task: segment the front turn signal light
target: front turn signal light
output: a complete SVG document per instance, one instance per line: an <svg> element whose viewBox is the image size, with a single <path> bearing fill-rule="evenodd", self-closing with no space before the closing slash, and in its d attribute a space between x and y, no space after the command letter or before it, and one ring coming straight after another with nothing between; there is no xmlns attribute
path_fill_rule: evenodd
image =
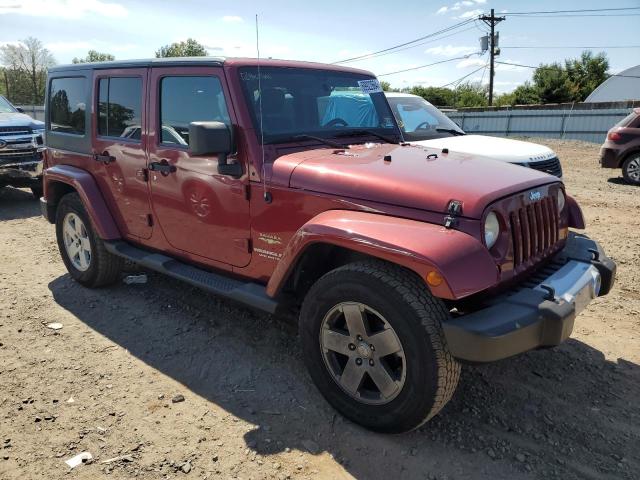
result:
<svg viewBox="0 0 640 480"><path fill-rule="evenodd" d="M437 287L442 284L443 280L444 280L442 276L439 272L435 271L431 271L427 274L426 279L428 284L433 287Z"/></svg>

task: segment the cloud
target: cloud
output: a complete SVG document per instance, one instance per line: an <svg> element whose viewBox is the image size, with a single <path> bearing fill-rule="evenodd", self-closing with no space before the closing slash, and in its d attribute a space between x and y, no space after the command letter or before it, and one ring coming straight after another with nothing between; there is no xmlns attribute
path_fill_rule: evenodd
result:
<svg viewBox="0 0 640 480"><path fill-rule="evenodd" d="M239 16L223 16L222 19L224 22L229 23L242 23L243 21L243 19Z"/></svg>
<svg viewBox="0 0 640 480"><path fill-rule="evenodd" d="M450 11L458 11L464 8L471 7L477 5L485 4L487 0L462 0L456 2L449 6L443 6L439 8L436 12L436 14L441 15L446 13ZM463 18L468 18L467 16Z"/></svg>
<svg viewBox="0 0 640 480"><path fill-rule="evenodd" d="M463 60L456 64L456 68L464 68L472 66L483 66L487 63L486 60L479 58L468 58Z"/></svg>
<svg viewBox="0 0 640 480"><path fill-rule="evenodd" d="M61 52L77 50L87 50L95 48L91 43L84 41L67 42L61 41L56 42L46 43L45 46L48 49L54 52Z"/></svg>
<svg viewBox="0 0 640 480"><path fill-rule="evenodd" d="M432 47L425 50L425 53L436 55L451 57L456 55L472 53L478 50L478 47L468 46L439 45L439 46Z"/></svg>
<svg viewBox="0 0 640 480"><path fill-rule="evenodd" d="M5 14L14 14L32 16L45 16L51 18L59 18L76 19L81 18L88 14L115 18L128 16L128 11L122 4L107 2L97 0L0 0L0 15Z"/></svg>
<svg viewBox="0 0 640 480"><path fill-rule="evenodd" d="M467 11L463 13L459 16L456 18L461 19L466 19L476 17L483 13L483 9L476 9L468 11Z"/></svg>
<svg viewBox="0 0 640 480"><path fill-rule="evenodd" d="M51 51L61 53L78 51L83 50L87 51L93 49L101 52L116 53L129 51L138 47L138 45L132 44L109 43L111 42L91 40L93 41L60 41L47 43L43 46Z"/></svg>

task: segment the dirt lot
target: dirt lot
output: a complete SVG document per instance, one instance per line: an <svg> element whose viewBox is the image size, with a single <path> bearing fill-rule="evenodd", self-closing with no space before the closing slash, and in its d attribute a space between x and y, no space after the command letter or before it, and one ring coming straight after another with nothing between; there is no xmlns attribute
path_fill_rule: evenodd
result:
<svg viewBox="0 0 640 480"><path fill-rule="evenodd" d="M0 192L0 469L1 479L112 478L351 478L366 479L640 478L640 245L640 189L623 184L616 171L598 169L596 145L582 143L542 141L556 149L564 163L567 188L583 206L590 235L601 242L620 267L614 292L592 303L578 319L572 340L556 349L533 352L489 366L465 367L458 392L441 414L418 431L397 437L372 434L337 416L316 391L304 369L293 325L254 313L158 275L150 275L147 285L121 285L96 291L86 290L69 279L54 242L54 229L40 217L38 204L27 192L7 188ZM85 450L93 453L94 461L70 471L63 461ZM64 324L58 332L43 326L50 321Z"/></svg>

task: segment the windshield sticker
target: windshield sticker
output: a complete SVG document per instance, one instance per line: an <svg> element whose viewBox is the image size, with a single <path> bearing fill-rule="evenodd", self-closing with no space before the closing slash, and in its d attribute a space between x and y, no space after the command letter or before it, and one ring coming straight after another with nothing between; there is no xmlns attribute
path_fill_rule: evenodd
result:
<svg viewBox="0 0 640 480"><path fill-rule="evenodd" d="M362 92L366 94L378 93L383 92L381 85L377 79L369 79L365 80L361 80L357 82Z"/></svg>

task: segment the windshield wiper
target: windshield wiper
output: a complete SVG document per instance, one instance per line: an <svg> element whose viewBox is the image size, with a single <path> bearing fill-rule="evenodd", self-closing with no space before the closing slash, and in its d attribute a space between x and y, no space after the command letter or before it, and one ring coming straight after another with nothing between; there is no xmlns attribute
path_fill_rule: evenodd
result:
<svg viewBox="0 0 640 480"><path fill-rule="evenodd" d="M450 133L457 136L458 135L465 135L465 133L461 131L455 129L439 128L434 129L438 132Z"/></svg>
<svg viewBox="0 0 640 480"><path fill-rule="evenodd" d="M388 143L399 144L399 141L392 138L378 133L372 130L366 129L360 129L358 130L354 130L338 134L337 137L343 137L358 136L369 135L374 136Z"/></svg>
<svg viewBox="0 0 640 480"><path fill-rule="evenodd" d="M309 139L318 141L332 147L337 148L343 149L347 149L350 147L341 144L324 138L306 134L300 134L290 138L295 139Z"/></svg>

